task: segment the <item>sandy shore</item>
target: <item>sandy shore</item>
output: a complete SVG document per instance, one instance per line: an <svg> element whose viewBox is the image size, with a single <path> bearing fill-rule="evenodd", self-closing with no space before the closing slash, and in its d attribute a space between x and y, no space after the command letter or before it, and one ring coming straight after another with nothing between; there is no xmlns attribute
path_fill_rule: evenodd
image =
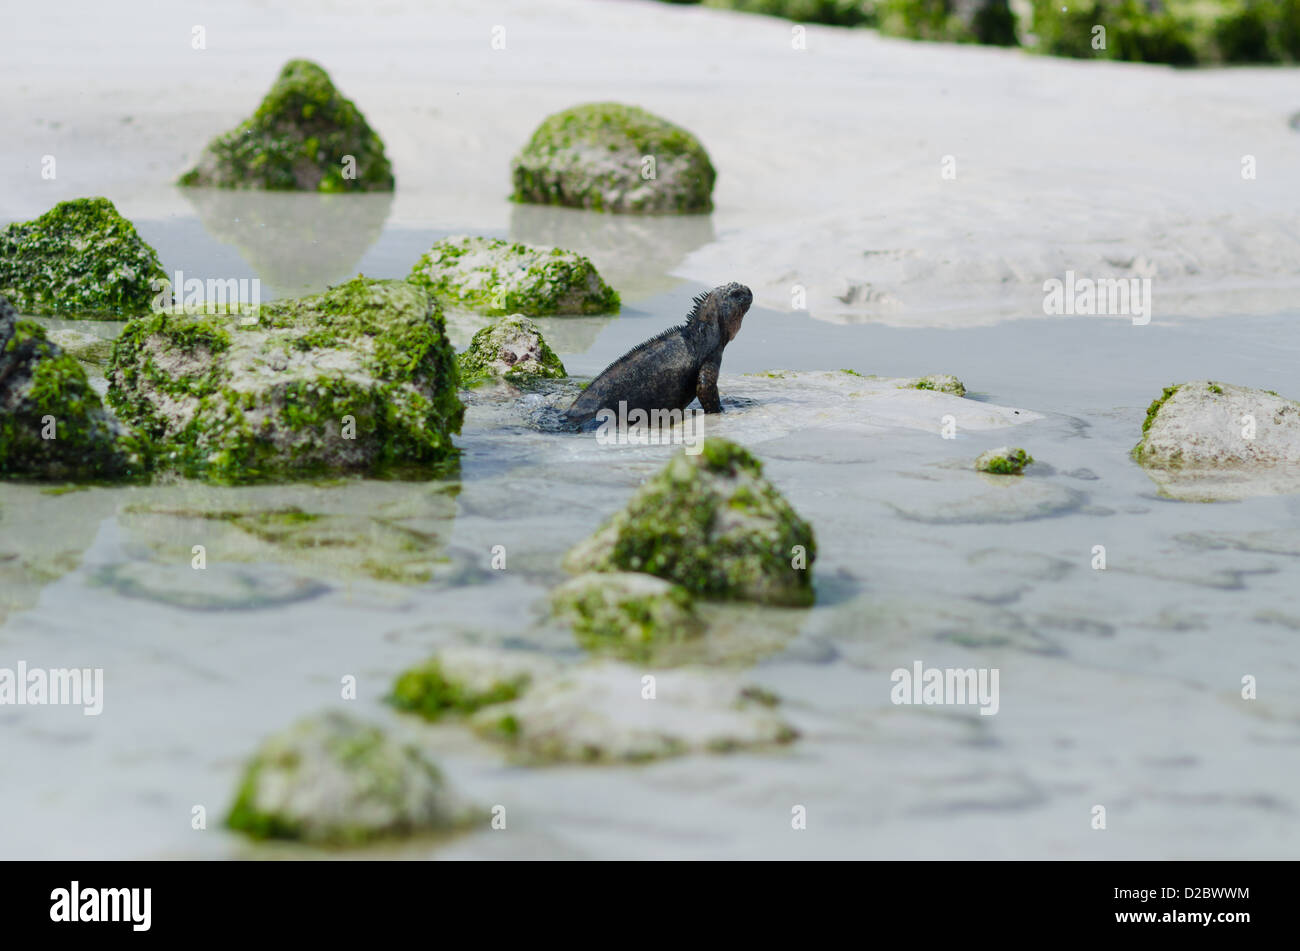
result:
<svg viewBox="0 0 1300 951"><path fill-rule="evenodd" d="M1070 270L1092 277L1152 277L1156 316L1275 312L1295 294L1300 256L1300 178L1291 173L1298 141L1286 118L1300 108L1293 69L1243 69L1188 72L1150 66L1059 60L1011 50L920 44L882 38L870 31L808 26L807 50L792 50L789 24L777 19L645 2L386 3L360 13L344 4L290 2L269 14L258 3L24 6L9 13L10 52L0 64L0 80L14 92L0 108L10 140L0 159L0 219L33 217L58 199L104 192L132 219L189 214L183 194L168 186L211 137L250 113L285 59L301 55L319 60L385 138L399 182L389 222L437 228L507 229L509 159L544 115L578 102L604 98L636 103L676 120L700 135L719 169L712 240L677 266L678 275L709 284L732 278L751 284L761 305L789 311L798 284L814 317L953 327L1042 314L1042 282ZM43 155L57 157L57 180L39 177ZM1242 179L1242 156L1254 156L1257 178ZM206 49L192 49L193 27L203 26ZM491 48L495 26L505 27L505 49Z"/></svg>

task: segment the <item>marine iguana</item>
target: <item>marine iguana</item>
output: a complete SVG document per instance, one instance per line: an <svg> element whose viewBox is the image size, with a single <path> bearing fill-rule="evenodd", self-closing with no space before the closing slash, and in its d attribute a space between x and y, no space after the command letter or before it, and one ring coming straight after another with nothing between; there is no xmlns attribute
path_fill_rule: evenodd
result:
<svg viewBox="0 0 1300 951"><path fill-rule="evenodd" d="M602 408L618 411L620 402L626 402L628 410L683 410L697 395L706 414L722 412L717 383L723 349L739 332L743 318L753 301L749 287L733 282L694 297L694 306L684 322L638 344L604 370L573 403L563 416L570 424L585 428Z"/></svg>

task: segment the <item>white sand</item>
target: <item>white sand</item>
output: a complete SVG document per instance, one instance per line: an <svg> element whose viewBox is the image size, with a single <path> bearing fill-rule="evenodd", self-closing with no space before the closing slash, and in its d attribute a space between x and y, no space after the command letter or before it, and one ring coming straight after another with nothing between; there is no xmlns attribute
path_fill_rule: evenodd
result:
<svg viewBox="0 0 1300 951"><path fill-rule="evenodd" d="M676 273L704 283L746 281L762 305L790 310L793 285L804 285L812 315L838 321L882 321L903 325L960 325L1042 314L1042 281L1071 269L1085 277L1151 276L1156 316L1274 311L1287 307L1300 280L1300 179L1294 173L1298 138L1285 121L1300 105L1295 69L1243 69L1189 72L1158 67L1052 59L1015 51L884 40L871 31L808 27L806 51L792 50L790 24L776 19L632 0L341 4L225 2L20 5L6 12L7 54L0 62L6 147L0 157L0 219L33 217L59 199L104 192L133 219L192 213L182 193L168 186L208 140L251 112L286 58L314 57L359 105L387 143L399 184L389 223L478 230L508 227L509 159L544 115L579 102L608 98L642 105L697 132L719 168L713 242L691 253ZM41 157L57 158L57 180L41 180ZM1255 156L1258 179L1242 180L1242 156ZM955 159L956 180L940 178L944 155ZM190 47L195 25L206 30L206 50ZM504 26L506 50L492 49L492 28Z"/></svg>

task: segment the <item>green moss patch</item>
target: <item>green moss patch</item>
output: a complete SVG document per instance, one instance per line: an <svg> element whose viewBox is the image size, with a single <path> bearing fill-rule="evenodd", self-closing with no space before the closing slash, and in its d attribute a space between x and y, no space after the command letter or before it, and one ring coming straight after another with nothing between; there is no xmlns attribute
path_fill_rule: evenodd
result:
<svg viewBox="0 0 1300 951"><path fill-rule="evenodd" d="M548 117L513 161L514 201L567 206L617 213L695 213L712 211L711 195L716 175L705 149L691 133L638 107L606 102L577 106Z"/></svg>
<svg viewBox="0 0 1300 951"><path fill-rule="evenodd" d="M979 471L993 474L1006 475L1021 475L1025 467L1033 463L1034 459L1022 449L1003 447L996 449L990 450L980 455L975 462L975 468Z"/></svg>
<svg viewBox="0 0 1300 951"><path fill-rule="evenodd" d="M155 294L152 281L165 278L155 250L140 238L131 222L121 216L107 198L87 198L61 202L36 220L10 224L0 231L0 292L20 313L77 318L119 319L148 313Z"/></svg>
<svg viewBox="0 0 1300 951"><path fill-rule="evenodd" d="M394 177L382 143L352 101L339 93L323 68L305 59L288 61L254 115L234 129L211 140L196 166L180 178L179 185L326 192L393 191Z"/></svg>
<svg viewBox="0 0 1300 951"><path fill-rule="evenodd" d="M561 379L567 376L563 363L545 341L536 325L521 315L513 315L475 333L467 350L458 355L461 384L468 387L492 379L504 379L517 385L540 379Z"/></svg>

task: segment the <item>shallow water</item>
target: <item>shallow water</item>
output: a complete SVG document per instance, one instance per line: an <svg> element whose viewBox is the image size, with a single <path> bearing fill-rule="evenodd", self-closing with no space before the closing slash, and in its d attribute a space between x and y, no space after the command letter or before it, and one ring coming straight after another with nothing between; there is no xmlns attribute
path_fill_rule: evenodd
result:
<svg viewBox="0 0 1300 951"><path fill-rule="evenodd" d="M809 611L751 611L712 656L778 692L803 738L781 751L685 758L639 767L521 769L454 726L425 732L448 776L471 800L508 807L509 835L484 831L365 853L466 857L1286 857L1300 847L1294 816L1300 717L1297 497L1208 505L1167 501L1129 457L1148 403L1168 383L1205 376L1290 393L1300 342L1293 313L1229 319L1157 317L1146 327L1107 317L1032 318L963 330L837 324L755 308L725 356L722 389L730 411L708 426L753 448L771 478L818 534L817 605ZM539 601L563 576L558 560L668 459L672 447L598 447L589 435L538 432L523 406L476 396L466 417L458 477L424 483L347 480L278 487L219 488L181 484L58 492L38 486L0 484L0 657L34 666L104 667L104 715L84 718L78 708L4 707L4 809L0 853L10 858L272 855L218 829L244 758L263 736L302 715L342 704L404 729L380 701L396 673L444 644L466 641L574 652L570 637L541 623ZM351 274L400 278L442 232L389 223L383 200L195 195L192 214L136 223L170 270L262 278L266 295L310 292ZM504 238L561 244L591 254L626 302L619 317L538 321L573 375L593 375L628 347L681 318L699 287L671 276L681 259L713 236L709 219L628 222L566 211L518 210ZM965 402L935 393L892 416L827 397L799 381L743 373L844 368L892 378L952 372L971 390ZM890 672L917 662L1000 669L1000 713L892 705ZM983 403L1022 410L1028 422L939 438L937 418L954 406L976 418ZM1026 447L1040 462L1022 480L984 476L968 469L979 451L1007 443ZM340 677L357 676L359 699L340 702ZM807 806L808 830L791 834L790 810ZM1242 676L1258 677L1259 699L1240 700ZM207 546L207 570L190 569L191 545ZM1089 828L1095 804L1108 807L1107 832ZM191 830L193 805L208 808L209 830ZM454 319L449 330L463 346L475 322ZM506 546L507 569L490 568L494 545ZM1106 546L1107 570L1092 569L1094 545ZM113 325L59 324L102 334Z"/></svg>

